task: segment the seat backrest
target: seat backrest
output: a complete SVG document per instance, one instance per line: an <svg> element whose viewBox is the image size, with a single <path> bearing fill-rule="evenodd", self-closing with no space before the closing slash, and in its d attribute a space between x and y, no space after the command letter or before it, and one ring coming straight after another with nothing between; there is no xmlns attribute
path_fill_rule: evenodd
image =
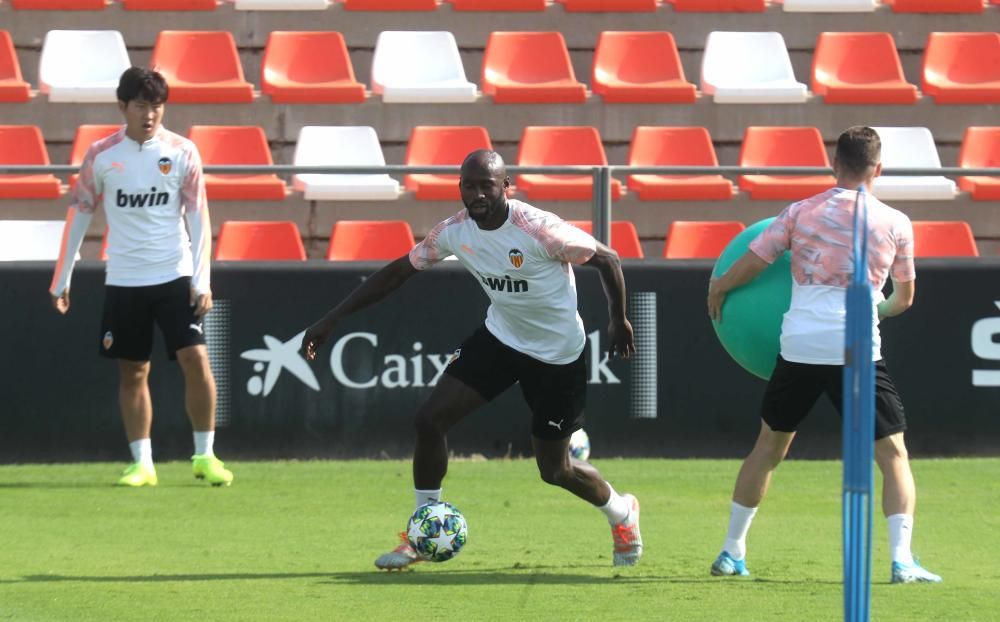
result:
<svg viewBox="0 0 1000 622"><path fill-rule="evenodd" d="M936 13L981 13L983 9L983 0L883 0L891 5L893 12Z"/></svg>
<svg viewBox="0 0 1000 622"><path fill-rule="evenodd" d="M874 127L881 140L881 160L883 169L904 167L923 168L941 168L941 161L931 131L925 127Z"/></svg>
<svg viewBox="0 0 1000 622"><path fill-rule="evenodd" d="M467 81L465 72L454 35L447 31L382 31L378 37L372 61L371 79L374 91L378 85L393 84L411 84L435 81L456 80Z"/></svg>
<svg viewBox="0 0 1000 622"><path fill-rule="evenodd" d="M98 124L86 124L78 127L75 133L70 155L69 164L76 165L82 164L87 152L93 143L120 130L122 125Z"/></svg>
<svg viewBox="0 0 1000 622"><path fill-rule="evenodd" d="M220 82L232 80L245 81L242 67L232 34L226 31L177 31L163 30L157 37L150 64L163 74L168 82L175 81L201 83Z"/></svg>
<svg viewBox="0 0 1000 622"><path fill-rule="evenodd" d="M342 0L345 10L376 11L432 11L436 9L438 0Z"/></svg>
<svg viewBox="0 0 1000 622"><path fill-rule="evenodd" d="M50 162L41 129L33 125L0 125L0 164L50 165Z"/></svg>
<svg viewBox="0 0 1000 622"><path fill-rule="evenodd" d="M274 31L269 34L265 48L261 69L262 83L261 89L267 94L273 91L271 82L287 78L304 83L333 81L345 79L355 81L355 74L342 33L336 32L308 32Z"/></svg>
<svg viewBox="0 0 1000 622"><path fill-rule="evenodd" d="M0 220L0 261L51 261L58 260L65 221L59 220Z"/></svg>
<svg viewBox="0 0 1000 622"><path fill-rule="evenodd" d="M672 2L674 10L678 12L763 12L765 9L765 0L665 0L665 2Z"/></svg>
<svg viewBox="0 0 1000 622"><path fill-rule="evenodd" d="M115 30L49 30L45 36L39 63L39 83L41 91L48 92L53 88L80 85L98 85L107 89L107 101L116 101L115 90L121 75L131 64L122 34Z"/></svg>
<svg viewBox="0 0 1000 622"><path fill-rule="evenodd" d="M654 12L657 8L657 0L558 0L563 6L565 11L570 12Z"/></svg>
<svg viewBox="0 0 1000 622"><path fill-rule="evenodd" d="M815 12L819 13L838 12L870 12L875 10L878 4L876 0L784 0L783 5L783 10L787 12Z"/></svg>
<svg viewBox="0 0 1000 622"><path fill-rule="evenodd" d="M215 260L306 260L306 255L299 231L294 222L286 221L227 221L222 223L217 241L215 255Z"/></svg>
<svg viewBox="0 0 1000 622"><path fill-rule="evenodd" d="M385 165L385 160L375 129L369 126L306 126L300 129L294 155L294 165L357 165Z"/></svg>
<svg viewBox="0 0 1000 622"><path fill-rule="evenodd" d="M486 128L479 126L415 126L411 132L405 155L405 165L438 165L461 164L472 151L479 149L492 149L492 144Z"/></svg>
<svg viewBox="0 0 1000 622"><path fill-rule="evenodd" d="M458 11L491 11L489 12L516 11L520 12L527 11L544 11L546 8L546 0L448 0L451 4L453 10Z"/></svg>
<svg viewBox="0 0 1000 622"><path fill-rule="evenodd" d="M715 31L708 34L702 60L701 73L701 84L751 84L764 82L796 80L790 58L782 35L777 32L731 32Z"/></svg>
<svg viewBox="0 0 1000 622"><path fill-rule="evenodd" d="M739 159L740 166L815 166L830 167L830 162L819 130L814 127L772 127L750 126L745 131Z"/></svg>
<svg viewBox="0 0 1000 622"><path fill-rule="evenodd" d="M273 161L264 130L257 126L206 126L194 125L189 129L188 138L194 142L198 149L204 164L271 165Z"/></svg>
<svg viewBox="0 0 1000 622"><path fill-rule="evenodd" d="M217 8L217 4L216 0L122 0L123 8L127 10L152 11L213 11Z"/></svg>
<svg viewBox="0 0 1000 622"><path fill-rule="evenodd" d="M630 221L611 221L611 247L624 259L640 259L644 257L639 237L634 224ZM592 235L593 230L592 221L572 220L566 222Z"/></svg>
<svg viewBox="0 0 1000 622"><path fill-rule="evenodd" d="M600 35L595 49L592 76L593 84L615 77L627 82L641 82L685 79L678 50L673 35L668 32L622 32L604 31Z"/></svg>
<svg viewBox="0 0 1000 622"><path fill-rule="evenodd" d="M607 158L597 129L589 126L529 126L524 128L519 147L517 161L519 165L607 165Z"/></svg>
<svg viewBox="0 0 1000 622"><path fill-rule="evenodd" d="M958 160L958 167L984 167L989 168L1000 167L1000 127L968 127L964 135Z"/></svg>
<svg viewBox="0 0 1000 622"><path fill-rule="evenodd" d="M963 221L912 221L914 237L914 257L972 257L979 256L978 249L969 224Z"/></svg>
<svg viewBox="0 0 1000 622"><path fill-rule="evenodd" d="M0 81L6 80L23 81L21 70L15 50L12 39L8 31L4 30L0 30Z"/></svg>
<svg viewBox="0 0 1000 622"><path fill-rule="evenodd" d="M575 80L575 76L564 37L560 32L492 32L488 40L482 65L482 84L485 92L489 85L498 80L509 80L526 83L534 83L565 79Z"/></svg>
<svg viewBox="0 0 1000 622"><path fill-rule="evenodd" d="M905 81L901 62L891 34L882 32L822 32L818 37L812 65L812 89L817 92L829 77L849 82Z"/></svg>
<svg viewBox="0 0 1000 622"><path fill-rule="evenodd" d="M416 245L410 225L405 221L337 221L331 231L327 256L327 260L390 260L395 259L409 252Z"/></svg>
<svg viewBox="0 0 1000 622"><path fill-rule="evenodd" d="M106 0L12 0L12 5L15 10L67 10L71 11L86 10L103 10L106 5Z"/></svg>
<svg viewBox="0 0 1000 622"><path fill-rule="evenodd" d="M733 238L745 229L745 225L738 221L673 221L670 225L666 236L663 254L664 258L674 259L717 258Z"/></svg>
<svg viewBox="0 0 1000 622"><path fill-rule="evenodd" d="M983 82L1000 81L1000 33L992 32L934 32L929 34L925 49L922 70L923 89L927 90L929 77L939 76L958 83L975 84Z"/></svg>
<svg viewBox="0 0 1000 622"><path fill-rule="evenodd" d="M708 130L702 127L668 127L638 126L633 132L629 153L628 165L637 166L697 165L718 166L718 160Z"/></svg>

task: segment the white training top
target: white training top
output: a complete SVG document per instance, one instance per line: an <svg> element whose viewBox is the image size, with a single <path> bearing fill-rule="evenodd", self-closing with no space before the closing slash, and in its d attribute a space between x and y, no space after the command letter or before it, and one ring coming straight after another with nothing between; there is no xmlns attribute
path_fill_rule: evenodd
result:
<svg viewBox="0 0 1000 622"><path fill-rule="evenodd" d="M437 225L409 254L412 265L422 271L453 254L465 268L477 278L491 301L487 314L486 327L500 342L513 349L550 364L567 364L576 360L583 350L586 339L578 308L574 273L569 264L584 264L596 253L596 243L593 237L550 213L513 199L507 201L509 211L507 221L499 228L492 231L481 230L465 209Z"/></svg>
<svg viewBox="0 0 1000 622"><path fill-rule="evenodd" d="M208 292L211 233L200 155L191 141L161 127L154 137L141 144L128 137L123 126L118 132L95 142L87 152L73 196L68 223L51 289L53 294L58 295L69 286L75 256L92 215L100 204L104 211L109 229L108 235L106 284L134 287L162 284L185 276L192 276L192 286L200 293ZM190 239L184 224L185 218L191 231Z"/></svg>

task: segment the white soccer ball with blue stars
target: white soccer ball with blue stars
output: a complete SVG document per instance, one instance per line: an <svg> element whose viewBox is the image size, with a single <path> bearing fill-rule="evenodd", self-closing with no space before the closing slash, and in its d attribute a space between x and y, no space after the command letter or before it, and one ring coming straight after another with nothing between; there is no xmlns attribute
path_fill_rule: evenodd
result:
<svg viewBox="0 0 1000 622"><path fill-rule="evenodd" d="M591 447L589 437L582 427L576 431L571 435L569 443L569 451L571 456L576 459L585 461L589 458Z"/></svg>
<svg viewBox="0 0 1000 622"><path fill-rule="evenodd" d="M420 558L427 561L438 562L447 561L459 553L467 542L468 529L466 519L457 508L447 502L432 501L417 508L409 520L406 532L409 543Z"/></svg>

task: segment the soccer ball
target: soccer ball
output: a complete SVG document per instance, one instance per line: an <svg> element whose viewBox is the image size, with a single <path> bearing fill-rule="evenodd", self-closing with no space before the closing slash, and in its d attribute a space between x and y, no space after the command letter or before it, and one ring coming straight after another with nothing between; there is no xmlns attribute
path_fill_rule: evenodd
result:
<svg viewBox="0 0 1000 622"><path fill-rule="evenodd" d="M442 562L450 559L459 553L467 541L467 523L465 518L457 508L446 502L432 501L417 508L409 520L406 532L409 543L420 558L427 561Z"/></svg>
<svg viewBox="0 0 1000 622"><path fill-rule="evenodd" d="M569 443L569 451L571 456L576 459L586 461L589 457L591 447L589 437L582 427L576 431L571 435Z"/></svg>

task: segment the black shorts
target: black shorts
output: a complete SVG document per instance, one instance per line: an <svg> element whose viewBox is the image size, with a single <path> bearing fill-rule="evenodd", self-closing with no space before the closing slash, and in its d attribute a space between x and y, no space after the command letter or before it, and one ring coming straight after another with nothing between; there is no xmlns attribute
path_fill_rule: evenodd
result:
<svg viewBox="0 0 1000 622"><path fill-rule="evenodd" d="M191 281L190 277L182 277L163 284L136 287L106 286L104 307L99 342L100 353L104 356L135 361L149 361L153 345L153 331L154 323L159 326L164 338L168 355L171 360L176 359L176 351L189 346L205 344L203 318L194 315L194 308L190 303Z"/></svg>
<svg viewBox="0 0 1000 622"><path fill-rule="evenodd" d="M773 431L794 432L807 415L821 394L825 393L839 413L842 413L843 385L843 365L822 365L788 362L779 355L775 369L767 386L761 409L761 417ZM875 370L875 440L906 430L906 422L902 401L889 375L884 361L874 362Z"/></svg>
<svg viewBox="0 0 1000 622"><path fill-rule="evenodd" d="M504 345L483 326L464 341L445 372L476 391L487 401L491 401L512 385L519 382L526 401L533 415L532 435L545 440L557 440L566 438L583 426L583 413L586 401L587 370L584 350L576 361L562 365L545 363Z"/></svg>

